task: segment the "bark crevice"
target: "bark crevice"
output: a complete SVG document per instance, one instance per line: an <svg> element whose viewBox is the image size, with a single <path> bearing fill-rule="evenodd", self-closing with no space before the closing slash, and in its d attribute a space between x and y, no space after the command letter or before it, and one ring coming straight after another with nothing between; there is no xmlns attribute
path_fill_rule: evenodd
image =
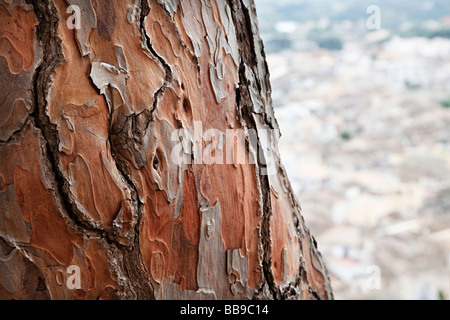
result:
<svg viewBox="0 0 450 320"><path fill-rule="evenodd" d="M120 274L122 269L126 270L125 274L133 285L124 282L123 286L128 287L130 291L124 294L130 297L144 299L153 297L146 273L139 265L143 266L139 252L134 249L139 247L137 235L127 246L120 242L114 232L108 232L86 220L83 213L79 211L70 195L69 184L59 165L58 151L59 139L56 125L52 124L46 111L47 107L47 97L53 82L52 73L65 59L62 53L61 39L57 35L57 29L59 22L57 10L50 1L29 1L32 5L38 21L37 32L38 39L43 49L42 62L35 71L33 87L34 103L34 110L31 116L34 120L34 126L41 131L45 145L43 150L45 159L49 161L47 165L54 176L52 177L55 183L55 195L61 205L61 211L69 225L78 233L88 237L102 240L103 245L107 246L110 253L120 251L124 258L121 267L115 268L114 272ZM139 212L139 200L136 187L118 165L119 172L132 190L133 208ZM135 227L136 234L139 233L139 222ZM118 260L116 256L111 259ZM140 216L138 213L138 221Z"/></svg>
<svg viewBox="0 0 450 320"><path fill-rule="evenodd" d="M247 79L245 68L246 65L252 67L256 65L256 57L254 54L253 36L249 13L241 1L237 0L230 0L230 6L232 13L233 21L236 26L236 35L239 46L240 57L241 57L239 69L239 83L236 92L236 104L239 116L244 122L247 129L258 129L255 120L250 116L253 114L252 105L249 88L249 79ZM261 187L262 205L261 239L263 248L263 274L272 296L275 300L280 297L279 289L275 283L271 265L272 265L272 245L270 231L270 222L272 217L269 182L267 177L258 172L257 177ZM258 156L258 169L264 166ZM257 77L255 77L259 88L261 87ZM264 282L259 290L260 293L264 287ZM258 138L258 146L260 145L259 136ZM243 11L244 15L240 15Z"/></svg>

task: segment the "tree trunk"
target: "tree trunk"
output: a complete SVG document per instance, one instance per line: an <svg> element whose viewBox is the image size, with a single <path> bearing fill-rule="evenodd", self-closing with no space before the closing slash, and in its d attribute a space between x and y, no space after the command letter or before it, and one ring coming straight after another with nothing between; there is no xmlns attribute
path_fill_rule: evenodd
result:
<svg viewBox="0 0 450 320"><path fill-rule="evenodd" d="M316 243L306 227L277 151L278 127L271 104L269 75L252 0L46 0L42 1L0 0L0 102L0 298L13 299L147 299L332 299L332 292L328 276Z"/></svg>

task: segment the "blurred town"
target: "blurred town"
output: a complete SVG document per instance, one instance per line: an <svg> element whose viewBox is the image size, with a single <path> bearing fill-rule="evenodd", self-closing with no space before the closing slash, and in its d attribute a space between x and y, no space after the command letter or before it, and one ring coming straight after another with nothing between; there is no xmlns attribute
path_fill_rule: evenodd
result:
<svg viewBox="0 0 450 320"><path fill-rule="evenodd" d="M366 9L371 1L339 1L313 0L280 1L256 0L261 32L265 44L271 79L275 112L281 129L280 152L293 187L300 201L306 222L316 239L330 273L336 299L449 299L450 285L450 5L444 1L396 1L380 4L382 29L368 30ZM418 4L402 14L397 12L401 19L388 20L396 6Z"/></svg>

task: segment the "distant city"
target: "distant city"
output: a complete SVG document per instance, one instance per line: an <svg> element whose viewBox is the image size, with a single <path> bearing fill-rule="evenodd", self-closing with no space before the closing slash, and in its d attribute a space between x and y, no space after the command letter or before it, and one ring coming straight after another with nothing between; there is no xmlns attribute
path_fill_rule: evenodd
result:
<svg viewBox="0 0 450 320"><path fill-rule="evenodd" d="M334 49L340 49L348 36L354 37L363 35L367 33L366 22L370 15L366 10L374 5L380 7L381 21L381 27L391 34L403 37L425 37L429 38L440 37L450 38L450 2L446 0L395 0L391 1L367 0L282 0L275 1L266 0L255 0L259 17L260 31L265 42L266 52L271 53L289 49L298 49L298 40L309 40L317 43L322 47Z"/></svg>
<svg viewBox="0 0 450 320"><path fill-rule="evenodd" d="M302 207L304 217L317 241L330 273L336 299L450 299L450 1L439 1L289 0L255 0L271 76L273 104L281 130L280 150L283 162ZM382 28L369 30L366 23L370 15L366 9L371 5L379 5Z"/></svg>

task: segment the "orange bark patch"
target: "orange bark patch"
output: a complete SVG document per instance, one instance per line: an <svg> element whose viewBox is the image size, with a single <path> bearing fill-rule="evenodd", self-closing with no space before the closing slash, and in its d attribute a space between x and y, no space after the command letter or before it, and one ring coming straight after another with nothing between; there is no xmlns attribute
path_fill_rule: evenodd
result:
<svg viewBox="0 0 450 320"><path fill-rule="evenodd" d="M23 215L24 220L30 223L32 232L30 242L32 246L48 251L60 264L67 265L72 260L73 254L74 243L80 241L79 237L75 235L73 231L68 228L58 206L54 193L49 187L49 182L45 182L46 177L42 174L48 169L41 167L42 160L41 147L41 137L39 131L28 124L20 141L2 147L0 151L1 155L8 155L8 158L4 158L0 163L0 172L4 178L6 184L14 184L16 189L16 198ZM15 217L19 219L22 217Z"/></svg>
<svg viewBox="0 0 450 320"><path fill-rule="evenodd" d="M37 24L37 20L33 11L26 11L20 6L15 7L11 15L3 5L0 5L0 55L6 58L11 73L17 74L22 70L28 71L33 65L35 60L34 43L34 29Z"/></svg>
<svg viewBox="0 0 450 320"><path fill-rule="evenodd" d="M271 191L272 213L272 218L270 224L270 230L272 242L272 264L275 281L278 285L284 282L288 282L295 279L299 268L299 260L300 248L299 241L293 215L293 210L285 193L281 193L278 199Z"/></svg>
<svg viewBox="0 0 450 320"><path fill-rule="evenodd" d="M325 281L323 274L317 268L320 264L318 260L315 256L311 254L311 249L310 244L307 238L303 236L302 241L303 256L305 260L307 276L308 281L313 289L322 296L326 294L324 285Z"/></svg>

